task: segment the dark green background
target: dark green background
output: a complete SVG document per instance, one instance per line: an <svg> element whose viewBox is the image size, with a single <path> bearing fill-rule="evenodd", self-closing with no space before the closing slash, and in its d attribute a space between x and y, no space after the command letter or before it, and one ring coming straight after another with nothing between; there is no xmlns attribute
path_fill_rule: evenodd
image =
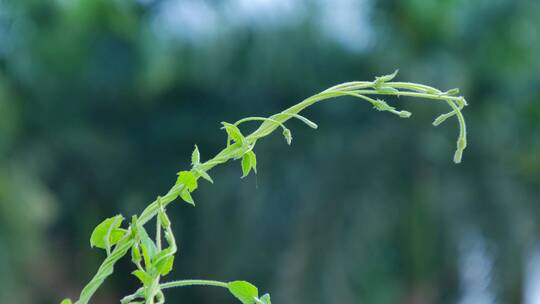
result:
<svg viewBox="0 0 540 304"><path fill-rule="evenodd" d="M296 1L94 0L0 1L0 297L2 303L56 303L65 296L75 297L96 269L105 254L89 247L89 236L96 223L119 212L130 218L174 183L176 172L189 166L189 154L197 143L205 160L226 144L219 123L248 116L270 115L338 82L368 79L400 69L399 80L419 82L445 89L459 87L471 105L464 111L469 125L469 147L460 166L451 162L458 130L454 119L435 129L431 119L447 110L446 105L408 98L390 99L391 103L414 112L410 120L372 110L366 102L345 98L310 108L305 114L321 126L315 132L299 122L290 122L294 138L291 148L277 133L257 145L259 175L240 180L240 164L230 163L211 172L216 184L203 184L195 195L197 209L180 202L168 208L181 249L170 278L246 279L272 295L275 303L523 303L540 304L540 24L540 2L532 0ZM118 299L138 287L127 260L119 264L115 274L97 294L94 303L118 303ZM168 303L235 303L234 299L221 289L192 288L167 291Z"/></svg>

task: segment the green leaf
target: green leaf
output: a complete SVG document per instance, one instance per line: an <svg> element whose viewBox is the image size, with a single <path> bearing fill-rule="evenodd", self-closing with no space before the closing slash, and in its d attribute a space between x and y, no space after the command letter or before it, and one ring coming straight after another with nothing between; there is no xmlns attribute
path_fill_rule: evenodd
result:
<svg viewBox="0 0 540 304"><path fill-rule="evenodd" d="M233 296L234 296L244 304L251 304L255 303L255 299L258 298L258 290L255 286L248 282L244 281L234 281L227 284L229 290Z"/></svg>
<svg viewBox="0 0 540 304"><path fill-rule="evenodd" d="M198 149L197 145L195 145L195 148L193 152L192 151L191 161L192 165L196 165L200 163L200 153Z"/></svg>
<svg viewBox="0 0 540 304"><path fill-rule="evenodd" d="M106 219L94 228L90 238L90 243L91 247L95 247L105 249L117 243L125 234L125 230L119 228L123 220L122 215L118 215Z"/></svg>
<svg viewBox="0 0 540 304"><path fill-rule="evenodd" d="M261 302L265 304L271 304L271 302L270 295L268 294L264 294L266 295L263 295L260 299Z"/></svg>
<svg viewBox="0 0 540 304"><path fill-rule="evenodd" d="M153 264L157 264L159 262L163 260L172 253L172 247L168 247L168 248L162 250L157 253L153 258Z"/></svg>
<svg viewBox="0 0 540 304"><path fill-rule="evenodd" d="M213 184L213 180L207 172L203 170L195 168L196 173L197 173L204 179Z"/></svg>
<svg viewBox="0 0 540 304"><path fill-rule="evenodd" d="M67 298L63 300L62 301L60 304L72 304L72 301L68 298Z"/></svg>
<svg viewBox="0 0 540 304"><path fill-rule="evenodd" d="M147 269L150 269L152 262L153 259L157 253L158 252L157 247L154 242L148 235L146 231L143 226L139 226L138 229L138 237L139 237L141 241L140 246L144 260L145 265Z"/></svg>
<svg viewBox="0 0 540 304"><path fill-rule="evenodd" d="M158 272L163 276L167 275L173 269L174 261L174 257L175 256L171 255L158 261L155 266Z"/></svg>
<svg viewBox="0 0 540 304"><path fill-rule="evenodd" d="M194 174L190 171L182 171L176 174L178 175L177 184L181 183L185 185L190 192L192 192L197 189L198 186L197 179Z"/></svg>
<svg viewBox="0 0 540 304"><path fill-rule="evenodd" d="M242 158L241 164L243 173L243 175L241 178L247 177L250 172L252 168L251 157L250 157L247 152Z"/></svg>
<svg viewBox="0 0 540 304"><path fill-rule="evenodd" d="M393 80L397 75L399 71L400 70L396 70L391 74L385 75L377 77L376 78L376 83L379 84Z"/></svg>
<svg viewBox="0 0 540 304"><path fill-rule="evenodd" d="M223 127L227 133L235 142L243 144L245 143L245 138L237 126L234 125L226 122L222 122L223 126Z"/></svg>
<svg viewBox="0 0 540 304"><path fill-rule="evenodd" d="M195 206L194 200L193 199L188 189L185 189L180 193L180 197L186 202L194 206Z"/></svg>
<svg viewBox="0 0 540 304"><path fill-rule="evenodd" d="M141 270L136 270L131 273L138 278L141 282L142 284L146 286L151 284L152 278L149 274Z"/></svg>
<svg viewBox="0 0 540 304"><path fill-rule="evenodd" d="M292 134L290 130L291 129L284 129L283 131L283 135L285 138L288 145L291 145L292 141Z"/></svg>
<svg viewBox="0 0 540 304"><path fill-rule="evenodd" d="M245 154L250 158L251 167L256 174L257 172L257 163L256 154L252 151L250 151Z"/></svg>
<svg viewBox="0 0 540 304"><path fill-rule="evenodd" d="M132 262L135 264L139 264L141 261L141 253L139 248L138 243L137 243L133 245L131 249Z"/></svg>

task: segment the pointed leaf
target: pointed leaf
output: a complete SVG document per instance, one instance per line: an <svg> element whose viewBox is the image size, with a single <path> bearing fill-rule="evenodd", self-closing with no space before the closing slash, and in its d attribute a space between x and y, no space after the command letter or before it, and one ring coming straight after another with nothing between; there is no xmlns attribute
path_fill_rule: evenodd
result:
<svg viewBox="0 0 540 304"><path fill-rule="evenodd" d="M195 206L194 200L193 199L188 189L185 189L180 193L180 197L186 202L194 206Z"/></svg>
<svg viewBox="0 0 540 304"><path fill-rule="evenodd" d="M96 247L104 249L117 243L125 234L125 230L121 229L118 229L124 219L121 215L117 215L106 219L95 227L91 235L90 240L91 247Z"/></svg>
<svg viewBox="0 0 540 304"><path fill-rule="evenodd" d="M134 244L131 249L132 262L135 264L139 264L141 261L141 254L140 249L138 245L139 244Z"/></svg>
<svg viewBox="0 0 540 304"><path fill-rule="evenodd" d="M238 127L232 124L226 122L222 122L222 123L224 127L223 127L227 133L235 142L240 143L245 143L245 138L242 134Z"/></svg>
<svg viewBox="0 0 540 304"><path fill-rule="evenodd" d="M213 180L209 174L205 171L204 170L196 169L196 172L204 179L213 184Z"/></svg>
<svg viewBox="0 0 540 304"><path fill-rule="evenodd" d="M138 278L144 286L145 285L150 285L152 280L151 276L147 273L141 270L136 270L131 273Z"/></svg>
<svg viewBox="0 0 540 304"><path fill-rule="evenodd" d="M257 163L256 154L252 151L250 151L245 154L250 158L251 167L256 174L257 172Z"/></svg>
<svg viewBox="0 0 540 304"><path fill-rule="evenodd" d="M234 281L227 284L229 290L233 296L234 296L244 304L251 304L255 303L255 299L258 298L258 290L255 286L248 282L244 281Z"/></svg>
<svg viewBox="0 0 540 304"><path fill-rule="evenodd" d="M139 225L138 230L138 236L140 239L140 246L144 260L145 265L147 269L150 269L152 262L153 259L157 253L157 247L154 242L148 235L144 227Z"/></svg>
<svg viewBox="0 0 540 304"><path fill-rule="evenodd" d="M155 266L158 272L163 276L167 275L173 269L174 261L174 257L175 256L171 255L158 261Z"/></svg>
<svg viewBox="0 0 540 304"><path fill-rule="evenodd" d="M196 165L200 163L200 153L198 149L197 145L195 145L195 148L193 152L192 151L191 161L192 165Z"/></svg>
<svg viewBox="0 0 540 304"><path fill-rule="evenodd" d="M376 83L382 83L390 81L394 79L397 75L399 71L400 70L396 70L391 74L381 76L377 77L376 78Z"/></svg>
<svg viewBox="0 0 540 304"><path fill-rule="evenodd" d="M251 159L247 153L242 157L241 165L242 167L243 174L242 178L246 177L249 173L251 171L252 167Z"/></svg>

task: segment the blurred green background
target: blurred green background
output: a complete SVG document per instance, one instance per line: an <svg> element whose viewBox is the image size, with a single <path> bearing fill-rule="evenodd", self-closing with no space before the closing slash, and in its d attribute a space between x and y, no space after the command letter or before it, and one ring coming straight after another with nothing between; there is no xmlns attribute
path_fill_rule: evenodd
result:
<svg viewBox="0 0 540 304"><path fill-rule="evenodd" d="M105 253L89 247L89 236L96 223L119 212L130 218L175 182L175 172L188 167L193 144L198 144L204 160L215 154L226 143L219 121L234 121L245 116L273 114L325 88L343 81L365 80L400 69L399 80L429 84L444 89L459 87L471 105L464 110L469 126L469 145L461 165L451 163L458 130L454 119L434 129L431 120L448 109L445 105L407 98L389 101L414 113L410 120L374 111L366 103L347 98L311 108L305 114L321 126L315 132L298 122L290 122L294 143L289 148L278 133L257 145L259 175L242 180L238 162L213 169L214 185L204 184L196 194L197 209L180 202L169 208L180 249L174 272L167 278L246 279L272 295L274 303L461 303L540 303L540 43L540 1L528 0L417 0L408 1L338 0L50 0L0 0L0 293L3 303L56 303L65 296L75 297L97 268ZM94 303L115 303L138 286L128 259L117 266L116 272L97 293ZM167 291L168 303L236 303L223 289L192 288Z"/></svg>

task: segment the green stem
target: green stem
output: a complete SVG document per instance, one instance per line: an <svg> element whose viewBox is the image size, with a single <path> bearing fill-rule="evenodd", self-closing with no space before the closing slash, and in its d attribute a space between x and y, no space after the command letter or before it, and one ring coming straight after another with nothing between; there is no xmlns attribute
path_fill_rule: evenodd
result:
<svg viewBox="0 0 540 304"><path fill-rule="evenodd" d="M195 286L212 286L217 287L228 288L228 284L225 282L210 280L189 279L187 280L182 280L172 281L160 284L158 290L180 287ZM121 300L121 304L128 303L136 299L144 296L144 288L141 287L136 291L132 294L125 297Z"/></svg>
<svg viewBox="0 0 540 304"><path fill-rule="evenodd" d="M397 89L402 88L402 89L406 89L418 91L426 93L434 93L439 94L443 93L439 90L430 86L425 85L421 84L406 82L389 82L385 83L385 86L393 87Z"/></svg>
<svg viewBox="0 0 540 304"><path fill-rule="evenodd" d="M446 95L440 91L431 87L418 84L403 82L388 82L380 84L385 87L392 87L396 89L406 89L411 91L398 91L368 90L376 86L376 82L350 82L335 86L310 97L295 105L283 111L268 118L263 118L260 127L245 138L252 149L257 140L270 134L277 128L293 117L299 117L299 113L306 108L318 102L341 96L353 96L362 98L373 103L371 99L363 95L386 95L407 96L446 101L452 108L457 116L460 126L460 136L458 140L458 148L454 160L458 162L466 145L466 130L465 121L459 107L455 103L463 103L464 98ZM134 242L131 238L131 226L127 232L104 261L90 282L84 287L76 304L87 304L97 289L108 276L112 274L114 265L121 257L125 255ZM155 216L160 208L164 208L178 197L185 187L181 184L176 184L159 200L155 200L144 209L136 221L136 225L144 225ZM244 146L233 144L226 147L213 158L197 166L197 170L209 171L217 165L225 163L231 159L236 159L246 152ZM225 283L216 281L194 280L185 280L161 284L162 288L192 285L206 285L226 287ZM198 179L200 175L192 168L192 172ZM247 118L238 122L248 121Z"/></svg>
<svg viewBox="0 0 540 304"><path fill-rule="evenodd" d="M464 151L467 145L467 134L466 123L464 118L458 106L452 100L448 99L447 98L447 102L453 109L460 125L460 131L457 143L457 147L456 151L454 155L454 162L456 163L460 163L462 158L463 151Z"/></svg>
<svg viewBox="0 0 540 304"><path fill-rule="evenodd" d="M85 286L81 292L80 298L75 304L87 303L95 292L108 276L110 276L113 272L115 263L127 253L129 249L133 246L134 242L130 237L126 237L118 243L115 247L111 254L107 256L90 282ZM125 234L130 234L129 231Z"/></svg>
<svg viewBox="0 0 540 304"><path fill-rule="evenodd" d="M403 91L395 92L383 92L375 90L354 90L355 93L365 95L384 95L405 96L423 98L427 99L442 100L448 100L446 99L455 100L459 100L462 98L460 97L452 96L435 94L416 92Z"/></svg>
<svg viewBox="0 0 540 304"><path fill-rule="evenodd" d="M228 284L225 282L210 280L202 280L193 279L189 280L180 280L168 282L160 284L160 288L163 289L173 288L177 287L194 286L213 286L217 287L228 288Z"/></svg>

